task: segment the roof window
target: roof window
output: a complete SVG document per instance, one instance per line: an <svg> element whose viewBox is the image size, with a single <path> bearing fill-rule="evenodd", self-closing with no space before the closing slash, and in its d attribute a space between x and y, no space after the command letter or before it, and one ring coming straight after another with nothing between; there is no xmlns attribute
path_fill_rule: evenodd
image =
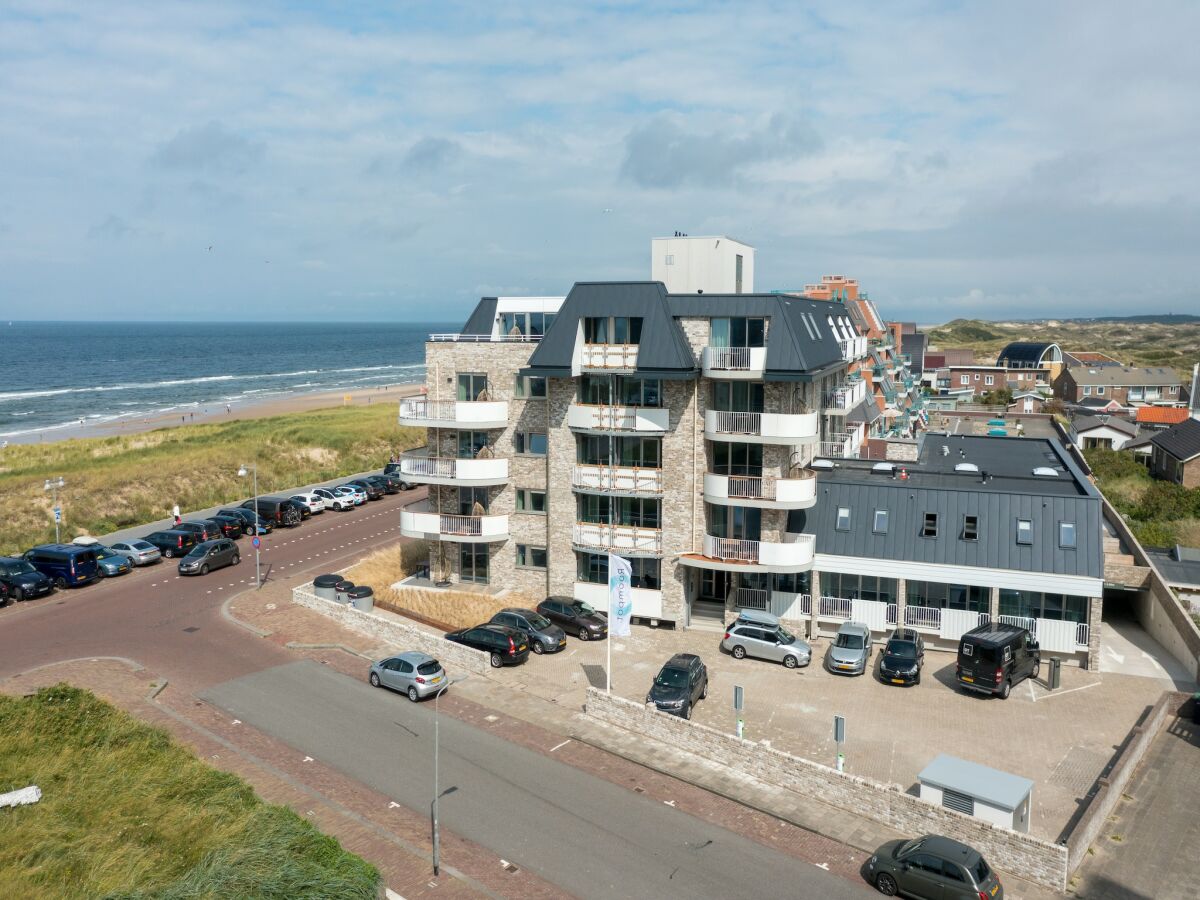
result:
<svg viewBox="0 0 1200 900"><path fill-rule="evenodd" d="M978 541L979 531L978 527L979 523L978 516L974 515L964 515L963 522L962 539L966 541Z"/></svg>
<svg viewBox="0 0 1200 900"><path fill-rule="evenodd" d="M1077 549L1077 536L1075 523L1071 522L1059 522L1059 547L1066 549Z"/></svg>
<svg viewBox="0 0 1200 900"><path fill-rule="evenodd" d="M877 534L886 534L888 531L889 515L889 511L885 509L874 509L873 532Z"/></svg>
<svg viewBox="0 0 1200 900"><path fill-rule="evenodd" d="M926 512L924 516L923 524L921 532L922 537L936 538L938 527L938 517L937 513Z"/></svg>
<svg viewBox="0 0 1200 900"><path fill-rule="evenodd" d="M1031 545L1033 542L1033 532L1032 521L1029 519L1017 518L1017 525L1016 540L1018 544L1025 545Z"/></svg>
<svg viewBox="0 0 1200 900"><path fill-rule="evenodd" d="M839 531L849 531L851 523L851 512L849 507L837 507L836 529Z"/></svg>

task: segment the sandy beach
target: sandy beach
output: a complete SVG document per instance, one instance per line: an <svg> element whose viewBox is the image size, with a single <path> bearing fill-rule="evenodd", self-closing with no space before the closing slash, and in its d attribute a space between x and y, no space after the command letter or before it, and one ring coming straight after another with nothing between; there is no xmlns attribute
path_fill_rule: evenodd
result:
<svg viewBox="0 0 1200 900"><path fill-rule="evenodd" d="M203 405L187 414L171 413L141 418L62 428L8 438L9 444L27 444L50 443L66 440L136 433L175 426L267 417L345 405L363 405L385 403L398 403L400 399L420 393L424 385L415 383L403 383L348 390L306 393L266 399L260 402L241 401L227 405L219 402Z"/></svg>

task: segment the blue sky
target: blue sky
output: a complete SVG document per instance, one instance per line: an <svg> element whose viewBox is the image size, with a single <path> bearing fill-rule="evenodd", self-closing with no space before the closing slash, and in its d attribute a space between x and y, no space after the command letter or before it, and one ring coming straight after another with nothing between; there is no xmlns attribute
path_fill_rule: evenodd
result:
<svg viewBox="0 0 1200 900"><path fill-rule="evenodd" d="M476 4L83 3L0 0L0 318L421 320L459 317L484 293L564 293L575 280L646 278L652 235L726 233L757 246L757 288L790 288L836 272L858 277L888 316L934 322L955 316L1028 317L1200 310L1200 192L1195 163L1200 137L1200 62L1178 40L1200 30L1200 5L1069 3L866 3Z"/></svg>

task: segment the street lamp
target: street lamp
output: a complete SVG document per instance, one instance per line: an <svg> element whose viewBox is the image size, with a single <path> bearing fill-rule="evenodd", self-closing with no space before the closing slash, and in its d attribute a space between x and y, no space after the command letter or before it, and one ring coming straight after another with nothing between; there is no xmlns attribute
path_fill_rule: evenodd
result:
<svg viewBox="0 0 1200 900"><path fill-rule="evenodd" d="M434 747L434 792L431 810L432 822L432 846L433 874L437 877L440 873L440 845L439 822L438 818L440 793L439 782L439 749L440 745L439 732L438 701L442 693L450 686L461 682L469 678L469 673L448 681L435 694L434 709L434 732L435 736Z"/></svg>
<svg viewBox="0 0 1200 900"><path fill-rule="evenodd" d="M248 467L244 465L240 466L237 473L240 478L252 473L253 483L255 519L253 533L253 540L255 552L256 589L261 587L260 563L260 547L261 541L259 536L260 528L260 523L258 505L257 476L257 465L256 461Z"/></svg>
<svg viewBox="0 0 1200 900"><path fill-rule="evenodd" d="M52 491L52 500L55 523L56 543L60 543L60 529L61 511L58 505L57 496L57 490L65 486L65 480L60 476L54 479L46 479L44 485L44 491Z"/></svg>

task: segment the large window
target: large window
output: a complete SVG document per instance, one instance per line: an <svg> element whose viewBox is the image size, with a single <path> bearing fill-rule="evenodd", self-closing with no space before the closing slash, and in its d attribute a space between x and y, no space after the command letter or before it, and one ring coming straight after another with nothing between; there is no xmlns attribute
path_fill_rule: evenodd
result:
<svg viewBox="0 0 1200 900"><path fill-rule="evenodd" d="M714 474L730 476L750 476L761 477L763 465L763 445L755 443L735 443L712 441L713 470Z"/></svg>
<svg viewBox="0 0 1200 900"><path fill-rule="evenodd" d="M504 336L542 336L550 326L555 317L555 313L527 312L501 313L501 331Z"/></svg>
<svg viewBox="0 0 1200 900"><path fill-rule="evenodd" d="M761 510L756 508L707 504L708 509L709 533L716 537L740 540L761 540Z"/></svg>
<svg viewBox="0 0 1200 900"><path fill-rule="evenodd" d="M488 379L486 373L460 373L457 377L457 401L473 401L487 398L488 387Z"/></svg>
<svg viewBox="0 0 1200 900"><path fill-rule="evenodd" d="M776 574L771 575L773 591L790 594L800 594L811 593L811 572Z"/></svg>
<svg viewBox="0 0 1200 900"><path fill-rule="evenodd" d="M713 381L712 386L712 409L720 411L745 412L764 412L764 385L760 382L730 381Z"/></svg>
<svg viewBox="0 0 1200 900"><path fill-rule="evenodd" d="M586 465L617 465L627 467L656 469L661 467L661 439L654 437L612 437L601 435L579 434L577 438L577 462Z"/></svg>
<svg viewBox="0 0 1200 900"><path fill-rule="evenodd" d="M595 405L619 405L657 408L662 406L661 380L619 376L615 377L591 375L580 376L578 397L580 403Z"/></svg>
<svg viewBox="0 0 1200 900"><path fill-rule="evenodd" d="M514 386L514 397L518 399L544 399L547 395L547 381L545 377L535 376L524 376L516 375Z"/></svg>
<svg viewBox="0 0 1200 900"><path fill-rule="evenodd" d="M730 318L712 318L710 345L716 347L765 347L766 318L732 317Z"/></svg>
<svg viewBox="0 0 1200 900"><path fill-rule="evenodd" d="M580 494L577 499L577 521L594 524L608 524L611 520L613 524L622 526L652 528L660 528L661 517L659 500L647 498L611 497L602 495Z"/></svg>
<svg viewBox="0 0 1200 900"><path fill-rule="evenodd" d="M642 317L585 317L584 322L584 341L589 344L639 344L642 325Z"/></svg>
<svg viewBox="0 0 1200 900"><path fill-rule="evenodd" d="M516 511L544 515L546 511L546 491L526 489L517 489L516 494Z"/></svg>
<svg viewBox="0 0 1200 900"><path fill-rule="evenodd" d="M464 582L483 583L488 583L489 546L485 543L461 543L460 548L460 580Z"/></svg>
<svg viewBox="0 0 1200 900"><path fill-rule="evenodd" d="M516 544L516 566L524 568L547 569L547 548L524 544Z"/></svg>
<svg viewBox="0 0 1200 900"><path fill-rule="evenodd" d="M608 584L608 558L606 554L598 554L576 550L577 568L576 580L594 584ZM661 589L660 568L660 560L651 558L632 558L627 560L632 568L631 587L650 590Z"/></svg>
<svg viewBox="0 0 1200 900"><path fill-rule="evenodd" d="M1000 615L1081 622L1087 622L1089 598L1050 593L1002 589L1000 591Z"/></svg>
<svg viewBox="0 0 1200 900"><path fill-rule="evenodd" d="M482 431L458 431L457 436L457 459L475 459L481 449L489 445L487 433Z"/></svg>
<svg viewBox="0 0 1200 900"><path fill-rule="evenodd" d="M548 447L547 434L543 432L515 432L513 436L514 452L519 455L546 456Z"/></svg>
<svg viewBox="0 0 1200 900"><path fill-rule="evenodd" d="M897 579L887 577L831 572L820 572L820 592L825 596L876 601L888 603L896 603L897 589Z"/></svg>
<svg viewBox="0 0 1200 900"><path fill-rule="evenodd" d="M989 587L969 586L910 580L906 582L906 604L911 606L930 607L983 612L989 612Z"/></svg>

